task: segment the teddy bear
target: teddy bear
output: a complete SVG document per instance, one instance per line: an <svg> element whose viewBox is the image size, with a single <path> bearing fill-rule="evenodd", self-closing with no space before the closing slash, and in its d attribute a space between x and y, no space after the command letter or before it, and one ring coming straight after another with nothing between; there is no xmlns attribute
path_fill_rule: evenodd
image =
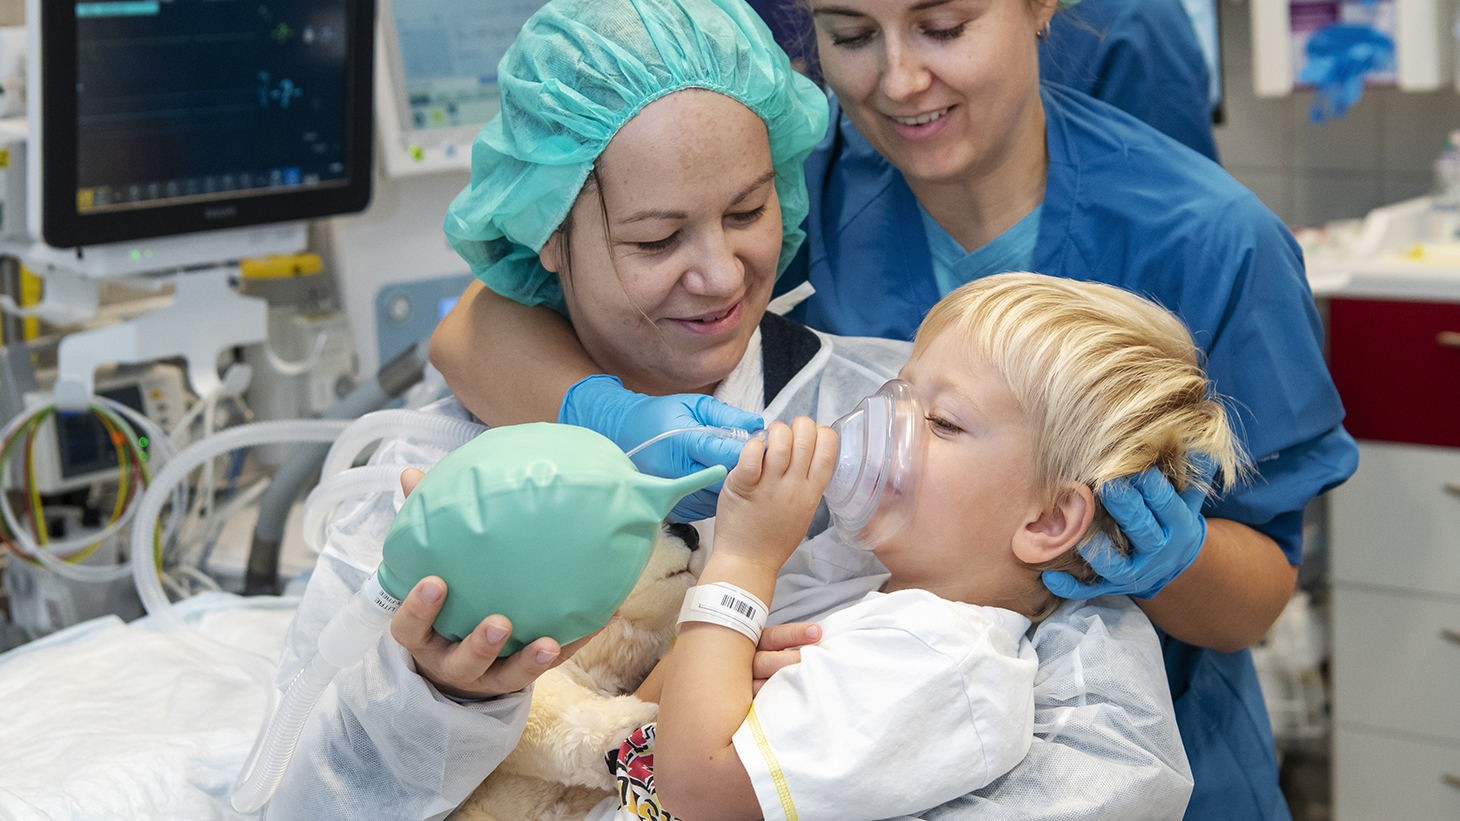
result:
<svg viewBox="0 0 1460 821"><path fill-rule="evenodd" d="M567 661L542 675L534 684L527 723L518 745L450 818L454 821L581 821L597 803L615 794L615 783L606 765L606 754L617 749L632 731L655 720L658 704L643 702L632 695L669 648L684 595L695 583L705 559L696 529L688 525L667 523L642 574L614 620Z"/></svg>

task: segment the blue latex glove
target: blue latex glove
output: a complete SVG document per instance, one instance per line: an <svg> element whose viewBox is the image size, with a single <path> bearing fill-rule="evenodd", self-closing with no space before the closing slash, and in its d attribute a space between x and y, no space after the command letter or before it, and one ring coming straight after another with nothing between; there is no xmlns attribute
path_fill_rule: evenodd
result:
<svg viewBox="0 0 1460 821"><path fill-rule="evenodd" d="M1083 599L1106 594L1128 594L1144 600L1153 597L1194 562L1205 541L1208 526L1200 510L1206 494L1195 483L1180 495L1159 470L1152 468L1141 473L1112 482L1101 498L1102 503L1128 538L1133 548L1133 555L1128 558L1117 553L1103 535L1082 548L1082 554L1102 578L1094 584L1083 584L1066 572L1046 571L1042 576L1045 586L1058 596L1070 599Z"/></svg>
<svg viewBox="0 0 1460 821"><path fill-rule="evenodd" d="M627 451L666 431L695 426L735 427L754 432L764 427L763 419L703 394L679 394L657 398L628 391L616 376L595 375L576 382L566 393L558 417L559 423L578 425L601 433ZM667 478L678 478L717 464L733 470L744 444L705 432L679 434L654 443L632 457L640 471ZM670 519L681 522L691 522L715 516L720 483L685 497L671 510Z"/></svg>

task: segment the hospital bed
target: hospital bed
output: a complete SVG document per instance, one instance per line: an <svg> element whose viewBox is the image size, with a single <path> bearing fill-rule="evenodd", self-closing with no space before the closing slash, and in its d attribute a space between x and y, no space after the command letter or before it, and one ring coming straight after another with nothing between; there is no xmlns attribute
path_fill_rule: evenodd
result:
<svg viewBox="0 0 1460 821"><path fill-rule="evenodd" d="M273 703L272 673L285 630L298 604L298 597L241 597L224 593L204 593L177 604L176 612L208 639L188 641L145 618L127 624L111 615L82 623L0 655L0 821L204 821L258 818L232 810L227 795Z"/></svg>

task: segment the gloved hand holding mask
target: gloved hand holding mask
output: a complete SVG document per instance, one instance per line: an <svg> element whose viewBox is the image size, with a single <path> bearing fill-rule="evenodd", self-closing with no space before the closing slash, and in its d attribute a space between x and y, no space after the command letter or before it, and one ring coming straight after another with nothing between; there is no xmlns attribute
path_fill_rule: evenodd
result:
<svg viewBox="0 0 1460 821"><path fill-rule="evenodd" d="M567 391L559 413L559 423L589 428L609 438L626 452L667 431L698 426L729 427L752 431L765 427L762 417L738 409L704 394L681 394L657 397L630 392L616 376L596 375L578 381ZM667 478L679 478L718 464L733 469L744 443L706 432L674 436L653 444L633 456L634 464L644 473ZM683 523L714 517L720 483L685 497L671 510L669 518Z"/></svg>

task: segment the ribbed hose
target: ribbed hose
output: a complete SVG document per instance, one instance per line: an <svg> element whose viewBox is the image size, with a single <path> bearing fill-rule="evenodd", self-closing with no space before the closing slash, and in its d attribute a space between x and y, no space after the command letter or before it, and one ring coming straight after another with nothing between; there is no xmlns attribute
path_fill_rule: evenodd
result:
<svg viewBox="0 0 1460 821"><path fill-rule="evenodd" d="M427 412L408 410L386 410L366 414L354 422L329 450L320 473L321 480L325 480L348 469L363 448L371 443L389 436L409 436L414 441L438 444L451 448L458 447L486 430L484 425Z"/></svg>
<svg viewBox="0 0 1460 821"><path fill-rule="evenodd" d="M399 477L403 470L413 467L424 471L429 467L425 465L376 465L350 469L321 481L306 497L303 509L303 534L306 545L314 552L319 553L324 547L326 523L339 503L351 498L377 493L394 491L399 485Z"/></svg>
<svg viewBox="0 0 1460 821"><path fill-rule="evenodd" d="M372 573L358 591L321 631L317 651L291 683L272 719L261 734L232 787L231 800L233 807L240 812L255 812L270 799L281 782L313 708L337 672L358 662L379 639L400 603L385 593Z"/></svg>
<svg viewBox="0 0 1460 821"><path fill-rule="evenodd" d="M232 789L231 802L235 810L246 813L256 812L273 795L282 779L304 727L315 705L339 669L316 654L289 685L265 733L259 736Z"/></svg>
<svg viewBox="0 0 1460 821"><path fill-rule="evenodd" d="M143 496L132 524L131 546L132 574L140 598L147 612L165 629L181 629L185 624L175 612L159 581L154 552L151 548L153 530L167 497L192 469L221 454L241 448L277 442L327 442L335 440L349 423L343 420L295 420L256 423L230 428L191 445L167 463Z"/></svg>

